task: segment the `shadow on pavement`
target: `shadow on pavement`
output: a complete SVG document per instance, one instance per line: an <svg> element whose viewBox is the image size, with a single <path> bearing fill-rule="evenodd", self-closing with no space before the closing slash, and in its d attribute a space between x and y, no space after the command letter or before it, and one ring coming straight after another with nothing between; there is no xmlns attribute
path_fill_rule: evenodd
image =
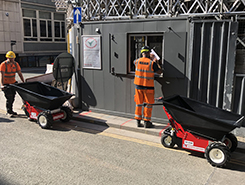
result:
<svg viewBox="0 0 245 185"><path fill-rule="evenodd" d="M102 125L93 124L84 122L79 122L71 120L68 122L54 121L51 128L47 130L54 131L61 131L65 132L70 131L76 131L83 132L91 134L97 134L102 132L108 128L110 127L104 122L104 125L102 122ZM38 122L34 121L32 121L36 123Z"/></svg>
<svg viewBox="0 0 245 185"><path fill-rule="evenodd" d="M227 164L225 168L227 169L234 170L238 171L245 172L245 153L236 152L232 153L231 158L231 159Z"/></svg>
<svg viewBox="0 0 245 185"><path fill-rule="evenodd" d="M61 123L63 122L57 121L53 123L52 128L51 128L48 130L55 131L64 131L65 132L70 131L73 129L63 126L65 125Z"/></svg>
<svg viewBox="0 0 245 185"><path fill-rule="evenodd" d="M6 123L13 122L15 121L10 119L4 118L0 118L0 123L3 122L8 122Z"/></svg>

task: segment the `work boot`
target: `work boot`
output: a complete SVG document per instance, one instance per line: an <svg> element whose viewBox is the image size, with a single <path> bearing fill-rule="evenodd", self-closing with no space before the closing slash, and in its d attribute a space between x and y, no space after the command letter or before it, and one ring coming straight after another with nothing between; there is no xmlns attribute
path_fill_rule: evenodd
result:
<svg viewBox="0 0 245 185"><path fill-rule="evenodd" d="M137 120L137 127L145 127L143 126L145 125L141 124L141 120Z"/></svg>
<svg viewBox="0 0 245 185"><path fill-rule="evenodd" d="M6 114L9 118L13 118L15 116L13 114L7 113Z"/></svg>
<svg viewBox="0 0 245 185"><path fill-rule="evenodd" d="M11 110L7 112L9 113L7 114L17 115L17 113Z"/></svg>
<svg viewBox="0 0 245 185"><path fill-rule="evenodd" d="M156 126L152 124L153 123L149 121L144 121L144 127L147 128L154 128Z"/></svg>

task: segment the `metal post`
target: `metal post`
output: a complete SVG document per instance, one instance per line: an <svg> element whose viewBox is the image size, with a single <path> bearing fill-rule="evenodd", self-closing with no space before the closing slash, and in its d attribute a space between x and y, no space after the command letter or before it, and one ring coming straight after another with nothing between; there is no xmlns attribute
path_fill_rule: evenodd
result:
<svg viewBox="0 0 245 185"><path fill-rule="evenodd" d="M80 34L81 36L80 31L80 24L77 24L77 34L76 38L77 48L77 58L78 64L77 69L78 85L78 96L79 104L79 108L81 108L80 105L82 105L82 100L83 100L82 96L83 92L82 94L82 88L81 73L81 68L80 53Z"/></svg>
<svg viewBox="0 0 245 185"><path fill-rule="evenodd" d="M88 20L90 20L90 12L91 12L89 4L90 4L90 0L88 0L87 3L87 12Z"/></svg>
<svg viewBox="0 0 245 185"><path fill-rule="evenodd" d="M223 0L221 0L220 3L220 19L222 19L223 15Z"/></svg>
<svg viewBox="0 0 245 185"><path fill-rule="evenodd" d="M131 20L133 16L132 11L132 0L130 0L130 7L129 9L130 15Z"/></svg>
<svg viewBox="0 0 245 185"><path fill-rule="evenodd" d="M168 13L171 17L172 15L172 7L173 3L172 0L168 0Z"/></svg>
<svg viewBox="0 0 245 185"><path fill-rule="evenodd" d="M78 99L79 104L78 107L81 108L82 108L82 102L83 98L82 93L82 83L83 83L81 79L81 75L84 75L82 74L81 73L81 65L80 48L80 44L81 30L81 26L79 22L78 21L76 25L77 27L77 34L76 38L77 50L77 55L76 53L77 59L77 69L76 73L77 73L76 77L77 77ZM76 0L76 6L81 6L81 0Z"/></svg>

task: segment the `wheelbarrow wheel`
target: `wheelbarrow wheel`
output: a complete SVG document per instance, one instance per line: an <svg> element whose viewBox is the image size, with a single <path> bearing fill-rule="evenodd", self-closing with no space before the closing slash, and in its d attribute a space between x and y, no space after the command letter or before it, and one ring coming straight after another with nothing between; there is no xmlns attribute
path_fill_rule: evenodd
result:
<svg viewBox="0 0 245 185"><path fill-rule="evenodd" d="M161 138L161 142L163 146L169 148L173 148L175 144L174 141L174 137L170 135L166 134L163 134Z"/></svg>
<svg viewBox="0 0 245 185"><path fill-rule="evenodd" d="M61 113L62 111L64 113L64 117L60 119L62 122L67 122L71 119L73 115L71 109L70 108L66 106L62 106L61 109Z"/></svg>
<svg viewBox="0 0 245 185"><path fill-rule="evenodd" d="M235 135L231 133L227 134L224 141L225 145L229 148L231 152L234 152L236 150L238 143L237 139Z"/></svg>
<svg viewBox="0 0 245 185"><path fill-rule="evenodd" d="M37 118L37 122L40 126L41 128L46 129L50 128L52 125L53 119L52 115L46 112L43 112L39 113L39 114Z"/></svg>
<svg viewBox="0 0 245 185"><path fill-rule="evenodd" d="M213 166L222 167L226 165L226 164L229 160L231 155L228 147L220 143L214 143L216 144L212 144L207 147L205 153L206 158L211 165Z"/></svg>

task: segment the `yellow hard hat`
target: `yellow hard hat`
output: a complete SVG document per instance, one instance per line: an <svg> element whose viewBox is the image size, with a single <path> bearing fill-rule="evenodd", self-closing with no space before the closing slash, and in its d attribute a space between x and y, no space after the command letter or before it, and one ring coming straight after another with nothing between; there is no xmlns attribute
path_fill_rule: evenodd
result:
<svg viewBox="0 0 245 185"><path fill-rule="evenodd" d="M146 53L150 51L150 50L149 46L144 46L143 48L142 46L141 53L147 52Z"/></svg>
<svg viewBox="0 0 245 185"><path fill-rule="evenodd" d="M12 51L8 51L6 54L6 58L16 58L16 56L14 52Z"/></svg>

